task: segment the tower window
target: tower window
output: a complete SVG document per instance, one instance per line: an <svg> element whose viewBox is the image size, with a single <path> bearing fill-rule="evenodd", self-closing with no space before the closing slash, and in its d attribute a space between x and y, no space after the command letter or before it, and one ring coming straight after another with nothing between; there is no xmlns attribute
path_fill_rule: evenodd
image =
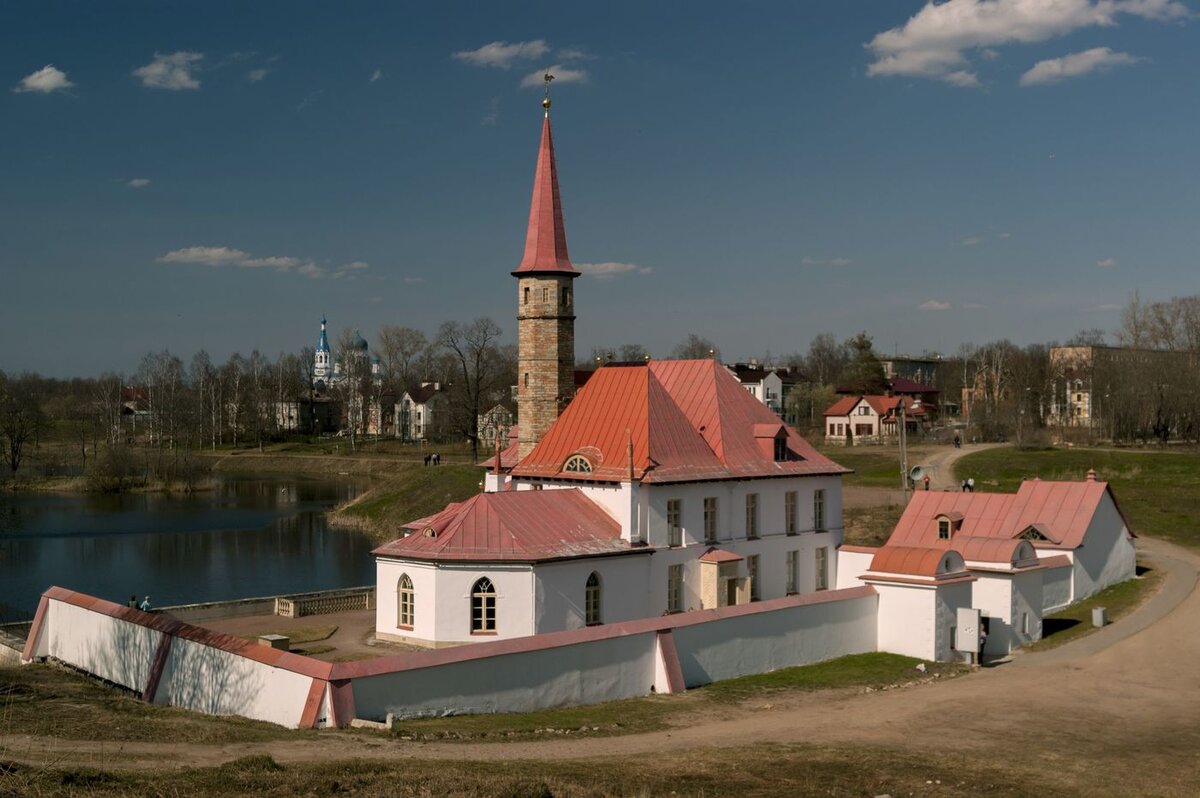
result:
<svg viewBox="0 0 1200 798"><path fill-rule="evenodd" d="M530 298L530 288L525 286L523 294L523 304L528 305Z"/></svg>
<svg viewBox="0 0 1200 798"><path fill-rule="evenodd" d="M528 387L529 385L529 373L525 372L523 376L523 381L524 387Z"/></svg>
<svg viewBox="0 0 1200 798"><path fill-rule="evenodd" d="M563 288L561 296L561 302L564 307L570 307L571 303L571 288Z"/></svg>
<svg viewBox="0 0 1200 798"><path fill-rule="evenodd" d="M542 287L542 302L545 303L549 301L549 287Z"/></svg>

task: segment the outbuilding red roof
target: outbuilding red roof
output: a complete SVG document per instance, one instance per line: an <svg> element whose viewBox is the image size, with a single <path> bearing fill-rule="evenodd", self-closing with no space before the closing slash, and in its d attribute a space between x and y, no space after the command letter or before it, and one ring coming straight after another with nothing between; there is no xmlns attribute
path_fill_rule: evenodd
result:
<svg viewBox="0 0 1200 798"><path fill-rule="evenodd" d="M1108 482L1090 480L1081 482L1025 480L1016 494L973 492L968 493L921 491L915 492L888 541L888 545L926 546L938 548L952 547L954 541L938 540L936 516L961 513L962 520L954 535L1010 539L1017 538L1032 526L1042 530L1050 545L1071 549L1081 545L1089 525L1106 496L1112 500Z"/></svg>
<svg viewBox="0 0 1200 798"><path fill-rule="evenodd" d="M743 389L738 381L719 362L707 360L660 360L638 365L607 365L598 369L538 444L512 471L517 477L548 477L602 481L677 482L776 476L849 473L847 469L829 460L791 429L784 426L777 415ZM768 425L786 439L786 459L774 460L773 439L765 444L755 435ZM576 454L584 455L592 469L590 473L562 472L567 459Z"/></svg>
<svg viewBox="0 0 1200 798"><path fill-rule="evenodd" d="M594 556L651 551L646 547L633 547L622 538L619 523L577 488L537 491L515 491L479 494L459 504L453 504L428 520L412 534L379 547L372 552L375 556L395 559L533 562L584 556Z"/></svg>
<svg viewBox="0 0 1200 798"><path fill-rule="evenodd" d="M894 412L903 400L901 397L874 395L853 395L841 398L824 412L824 416L847 416L861 402L866 402L874 411L877 415L882 417Z"/></svg>
<svg viewBox="0 0 1200 798"><path fill-rule="evenodd" d="M868 570L874 572L926 577L932 578L951 573L957 573L963 570L961 556L954 556L943 565L943 560L947 555L947 549L918 546L899 546L890 544L878 549Z"/></svg>

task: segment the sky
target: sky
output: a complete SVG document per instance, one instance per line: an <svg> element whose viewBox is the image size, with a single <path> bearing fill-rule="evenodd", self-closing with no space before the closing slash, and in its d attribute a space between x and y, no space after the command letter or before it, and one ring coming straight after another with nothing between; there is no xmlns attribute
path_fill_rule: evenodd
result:
<svg viewBox="0 0 1200 798"><path fill-rule="evenodd" d="M1083 328L1115 329L1125 301L1196 294L1200 241L1199 3L1194 0L999 0L707 3L70 3L0 4L0 370L66 376L133 371L145 352L166 349L187 359L202 347L216 360L257 349L272 355L314 345L322 313L334 331L356 327L371 342L383 324L407 325L432 333L442 321L490 316L515 343L516 267L522 253L541 118L541 72L554 71L552 119L570 256L586 274L577 281L577 355L634 342L663 357L691 331L715 340L727 360L800 352L821 331L845 338L865 329L881 352L955 351L962 342L1065 340Z"/></svg>

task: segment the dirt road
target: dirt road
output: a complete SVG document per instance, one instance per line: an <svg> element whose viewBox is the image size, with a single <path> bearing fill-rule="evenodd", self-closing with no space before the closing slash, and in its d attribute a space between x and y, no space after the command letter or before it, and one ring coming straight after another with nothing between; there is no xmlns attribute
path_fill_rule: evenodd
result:
<svg viewBox="0 0 1200 798"><path fill-rule="evenodd" d="M1166 574L1160 590L1143 606L1119 622L1078 641L1047 652L1015 655L1011 661L947 682L870 693L842 691L795 694L769 705L745 705L707 720L690 715L687 725L664 732L608 738L573 738L507 743L418 743L329 731L317 737L255 744L95 743L13 735L0 738L8 757L28 761L49 761L118 767L212 766L255 753L267 753L281 763L350 759L554 760L643 756L678 750L693 751L714 745L817 741L823 745L885 746L896 750L953 751L1020 760L1022 768L1049 768L1078 775L1081 784L1098 782L1094 763L1135 757L1140 769L1124 773L1127 778L1147 779L1147 790L1160 794L1200 794L1200 682L1200 593L1195 591L1200 555L1156 540L1138 542L1146 561Z"/></svg>

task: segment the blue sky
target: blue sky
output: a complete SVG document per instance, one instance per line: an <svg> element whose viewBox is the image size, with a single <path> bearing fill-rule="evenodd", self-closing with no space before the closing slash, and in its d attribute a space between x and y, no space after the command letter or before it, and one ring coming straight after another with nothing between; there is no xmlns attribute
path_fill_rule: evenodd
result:
<svg viewBox="0 0 1200 798"><path fill-rule="evenodd" d="M663 356L691 330L714 339L728 358L802 350L822 330L846 337L865 328L883 351L955 350L962 341L1065 339L1081 328L1115 328L1121 306L1135 289L1153 299L1197 292L1200 112L1194 0L957 0L937 5L887 2L519 4L281 3L9 3L0 7L0 265L5 295L0 369L62 375L133 369L144 352L165 347L185 357L203 347L220 360L235 350L292 351L314 343L320 314L373 340L380 324L403 324L432 331L442 320L492 316L513 340L516 290L510 273L521 257L540 120L540 89L520 85L546 65L557 65L553 118L569 244L576 264L603 264L578 284L577 352L636 341Z"/></svg>

